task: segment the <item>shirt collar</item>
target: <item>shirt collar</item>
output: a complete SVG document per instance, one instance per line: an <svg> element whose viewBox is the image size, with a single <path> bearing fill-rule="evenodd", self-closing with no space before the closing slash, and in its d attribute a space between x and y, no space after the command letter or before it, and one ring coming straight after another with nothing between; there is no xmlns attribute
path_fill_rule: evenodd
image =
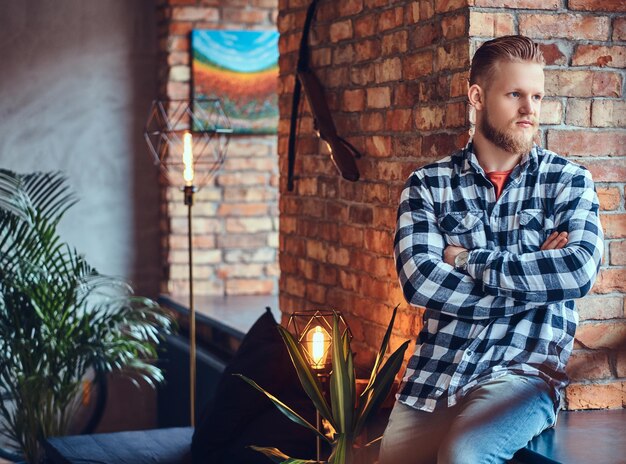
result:
<svg viewBox="0 0 626 464"><path fill-rule="evenodd" d="M532 172L538 167L538 152L541 148L534 143L530 152L523 155L519 164L515 168L511 174L512 178L515 179L519 177L524 171ZM475 153L472 139L470 139L463 150L463 172L471 171L471 170L486 177L486 173L479 163Z"/></svg>

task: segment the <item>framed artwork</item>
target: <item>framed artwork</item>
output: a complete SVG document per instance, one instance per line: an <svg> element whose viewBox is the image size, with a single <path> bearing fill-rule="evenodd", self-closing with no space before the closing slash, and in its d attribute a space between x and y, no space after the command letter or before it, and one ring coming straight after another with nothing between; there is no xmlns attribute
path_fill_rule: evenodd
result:
<svg viewBox="0 0 626 464"><path fill-rule="evenodd" d="M278 31L220 30L193 30L191 35L192 57L192 95L193 99L219 98L230 121L233 133L246 134L276 134L279 116L277 91L278 73Z"/></svg>

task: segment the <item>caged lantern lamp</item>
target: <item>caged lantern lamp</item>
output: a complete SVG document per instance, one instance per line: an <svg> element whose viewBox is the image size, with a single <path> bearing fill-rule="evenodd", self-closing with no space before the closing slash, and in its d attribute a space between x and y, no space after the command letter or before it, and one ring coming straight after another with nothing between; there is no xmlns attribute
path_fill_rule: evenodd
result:
<svg viewBox="0 0 626 464"><path fill-rule="evenodd" d="M309 364L318 376L328 376L331 370L332 362L331 356L333 339L332 338L332 330L333 318L336 313L339 317L339 326L342 336L347 332L351 339L351 333L343 317L340 312L332 310L315 310L311 311L294 312L290 316L288 322L287 329L294 333L296 340Z"/></svg>
<svg viewBox="0 0 626 464"><path fill-rule="evenodd" d="M338 316L339 330L341 337L348 335L348 340L353 337L346 322L340 312L332 310L316 310L312 311L295 312L290 315L286 329L294 333L295 339L308 363L318 378L324 389L332 372L332 351L333 343L337 342L341 343L341 340L334 340L332 336L333 332L333 321L336 314ZM316 436L316 458L319 463L321 456L321 441L319 436ZM316 428L321 431L321 422L319 410L316 410Z"/></svg>

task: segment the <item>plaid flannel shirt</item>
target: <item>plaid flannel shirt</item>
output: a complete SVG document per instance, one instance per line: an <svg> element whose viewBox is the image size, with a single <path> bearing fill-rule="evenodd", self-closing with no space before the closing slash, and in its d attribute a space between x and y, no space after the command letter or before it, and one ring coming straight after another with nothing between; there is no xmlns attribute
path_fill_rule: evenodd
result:
<svg viewBox="0 0 626 464"><path fill-rule="evenodd" d="M411 305L425 307L423 328L419 334L415 354L410 358L398 397L399 401L418 410L433 411L438 404L452 406L469 390L486 381L510 373L539 376L553 387L557 404L561 390L567 383L565 366L571 353L578 317L573 300L584 296L591 288L597 274L603 251L603 237L598 215L598 200L590 173L584 168L538 146L522 158L507 180L500 198L496 200L494 188L476 159L471 141L465 148L440 161L416 170L409 178L401 196L395 240L396 267L405 298ZM460 246L470 250L466 274L442 261L446 245ZM568 244L562 249L540 251L542 243L554 230L568 232Z"/></svg>

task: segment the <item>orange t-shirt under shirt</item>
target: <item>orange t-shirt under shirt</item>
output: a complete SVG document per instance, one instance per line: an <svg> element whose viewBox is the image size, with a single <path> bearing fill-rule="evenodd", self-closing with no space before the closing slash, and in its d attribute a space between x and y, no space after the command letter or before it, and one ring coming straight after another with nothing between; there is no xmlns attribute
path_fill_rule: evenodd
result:
<svg viewBox="0 0 626 464"><path fill-rule="evenodd" d="M489 180L491 181L495 188L496 195L496 199L499 199L503 189L505 183L508 178L513 170L513 169L506 171L495 171L487 173L486 174Z"/></svg>

